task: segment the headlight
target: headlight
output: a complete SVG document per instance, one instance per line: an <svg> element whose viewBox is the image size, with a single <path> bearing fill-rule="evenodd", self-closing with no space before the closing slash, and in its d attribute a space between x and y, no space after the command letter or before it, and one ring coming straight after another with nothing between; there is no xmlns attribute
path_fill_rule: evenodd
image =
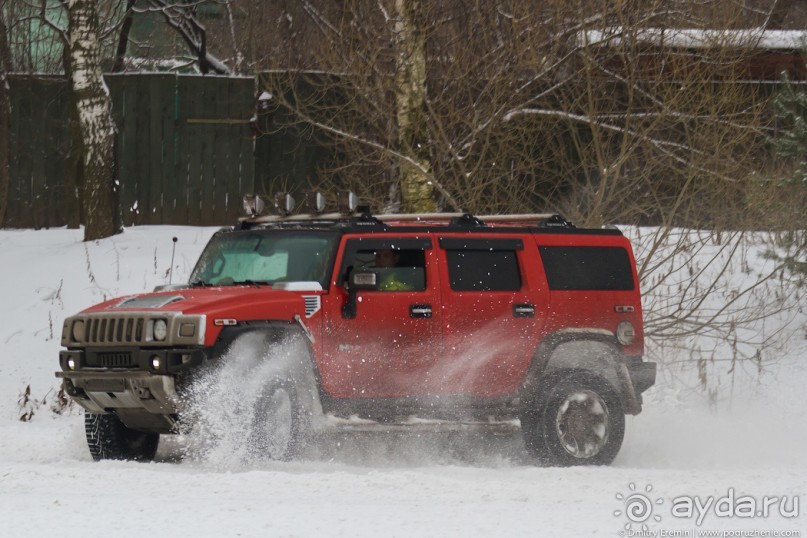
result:
<svg viewBox="0 0 807 538"><path fill-rule="evenodd" d="M153 336L155 341L164 341L167 336L167 325L166 320L162 319L158 319L154 321L153 330Z"/></svg>
<svg viewBox="0 0 807 538"><path fill-rule="evenodd" d="M77 320L72 323L71 335L74 342L83 342L85 335L85 324L83 320Z"/></svg>
<svg viewBox="0 0 807 538"><path fill-rule="evenodd" d="M631 323L627 321L623 321L618 324L616 331L616 336L618 340L622 345L627 346L631 344L634 340L636 335L635 330Z"/></svg>

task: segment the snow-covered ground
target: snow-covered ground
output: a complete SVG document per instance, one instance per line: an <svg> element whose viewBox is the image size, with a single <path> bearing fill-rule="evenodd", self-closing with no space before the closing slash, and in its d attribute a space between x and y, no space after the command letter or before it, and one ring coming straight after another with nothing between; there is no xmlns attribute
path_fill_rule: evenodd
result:
<svg viewBox="0 0 807 538"><path fill-rule="evenodd" d="M625 445L613 465L605 468L540 468L530 465L517 438L472 436L439 437L369 434L323 437L303 461L262 463L231 462L227 454L180 460L185 439L164 439L156 463L92 462L85 446L81 413L74 409L57 415L52 409L58 385L55 377L62 321L67 316L104 298L145 290L168 281L173 236L177 237L173 282L184 280L214 228L140 227L100 242L82 244L80 230L0 231L0 493L0 536L147 536L149 532L185 536L648 536L674 532L681 536L699 536L712 529L733 536L805 535L807 527L803 504L807 493L807 474L804 388L807 383L807 319L795 290L786 290L791 302L787 310L760 327L761 336L777 333L777 343L763 349L761 366L743 360L733 371L722 346L703 340L683 339L697 356L716 359L697 368L675 344L649 350L662 365L656 386L646 393L644 413L628 418ZM758 273L746 262L719 280L729 298L733 281L741 289ZM662 308L671 293L669 289L655 296L654 308ZM706 392L700 388L699 374L708 376Z"/></svg>

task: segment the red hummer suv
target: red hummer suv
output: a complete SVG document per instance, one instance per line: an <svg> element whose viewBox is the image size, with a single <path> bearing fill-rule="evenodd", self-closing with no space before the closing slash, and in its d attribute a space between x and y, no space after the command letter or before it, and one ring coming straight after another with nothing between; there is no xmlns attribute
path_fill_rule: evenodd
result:
<svg viewBox="0 0 807 538"><path fill-rule="evenodd" d="M330 417L360 417L368 427L414 429L426 423L433 430L520 424L527 449L541 461L553 465L606 464L614 460L624 437L625 415L641 412L641 393L655 383L655 364L643 361L642 309L635 263L629 241L616 229L578 229L557 215L470 216L449 214L372 216L365 206L356 214L252 216L214 234L185 286L102 302L64 321L59 373L67 393L84 408L87 442L94 459L153 459L160 435L177 432L183 417L184 391L198 373L218 366L232 350L259 354L258 360L273 360L265 350L286 346L296 349L297 360L268 377L247 412L254 414L253 450L275 459L291 458L323 424L351 423ZM236 346L249 338L251 346Z"/></svg>

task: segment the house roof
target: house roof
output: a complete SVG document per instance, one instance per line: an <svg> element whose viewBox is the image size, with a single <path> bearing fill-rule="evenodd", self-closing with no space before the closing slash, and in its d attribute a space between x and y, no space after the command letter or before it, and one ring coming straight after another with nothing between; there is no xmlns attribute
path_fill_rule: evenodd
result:
<svg viewBox="0 0 807 538"><path fill-rule="evenodd" d="M807 30L767 30L760 28L743 29L739 30L717 29L669 28L657 28L653 27L637 29L618 27L613 27L600 30L589 30L578 33L578 43L582 45L594 45L617 46L628 40L647 45L660 47L690 49L725 48L743 48L763 51L782 50L793 51L807 48Z"/></svg>

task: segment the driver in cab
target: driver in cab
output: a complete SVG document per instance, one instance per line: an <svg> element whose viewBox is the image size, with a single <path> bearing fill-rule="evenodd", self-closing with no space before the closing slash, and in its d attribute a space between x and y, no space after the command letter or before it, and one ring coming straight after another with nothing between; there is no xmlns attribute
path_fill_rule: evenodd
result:
<svg viewBox="0 0 807 538"><path fill-rule="evenodd" d="M397 251L390 249L380 249L375 252L375 267L388 270L381 272L382 279L378 286L378 290L383 291L411 291L413 286L400 280L394 269L400 261L400 255Z"/></svg>

